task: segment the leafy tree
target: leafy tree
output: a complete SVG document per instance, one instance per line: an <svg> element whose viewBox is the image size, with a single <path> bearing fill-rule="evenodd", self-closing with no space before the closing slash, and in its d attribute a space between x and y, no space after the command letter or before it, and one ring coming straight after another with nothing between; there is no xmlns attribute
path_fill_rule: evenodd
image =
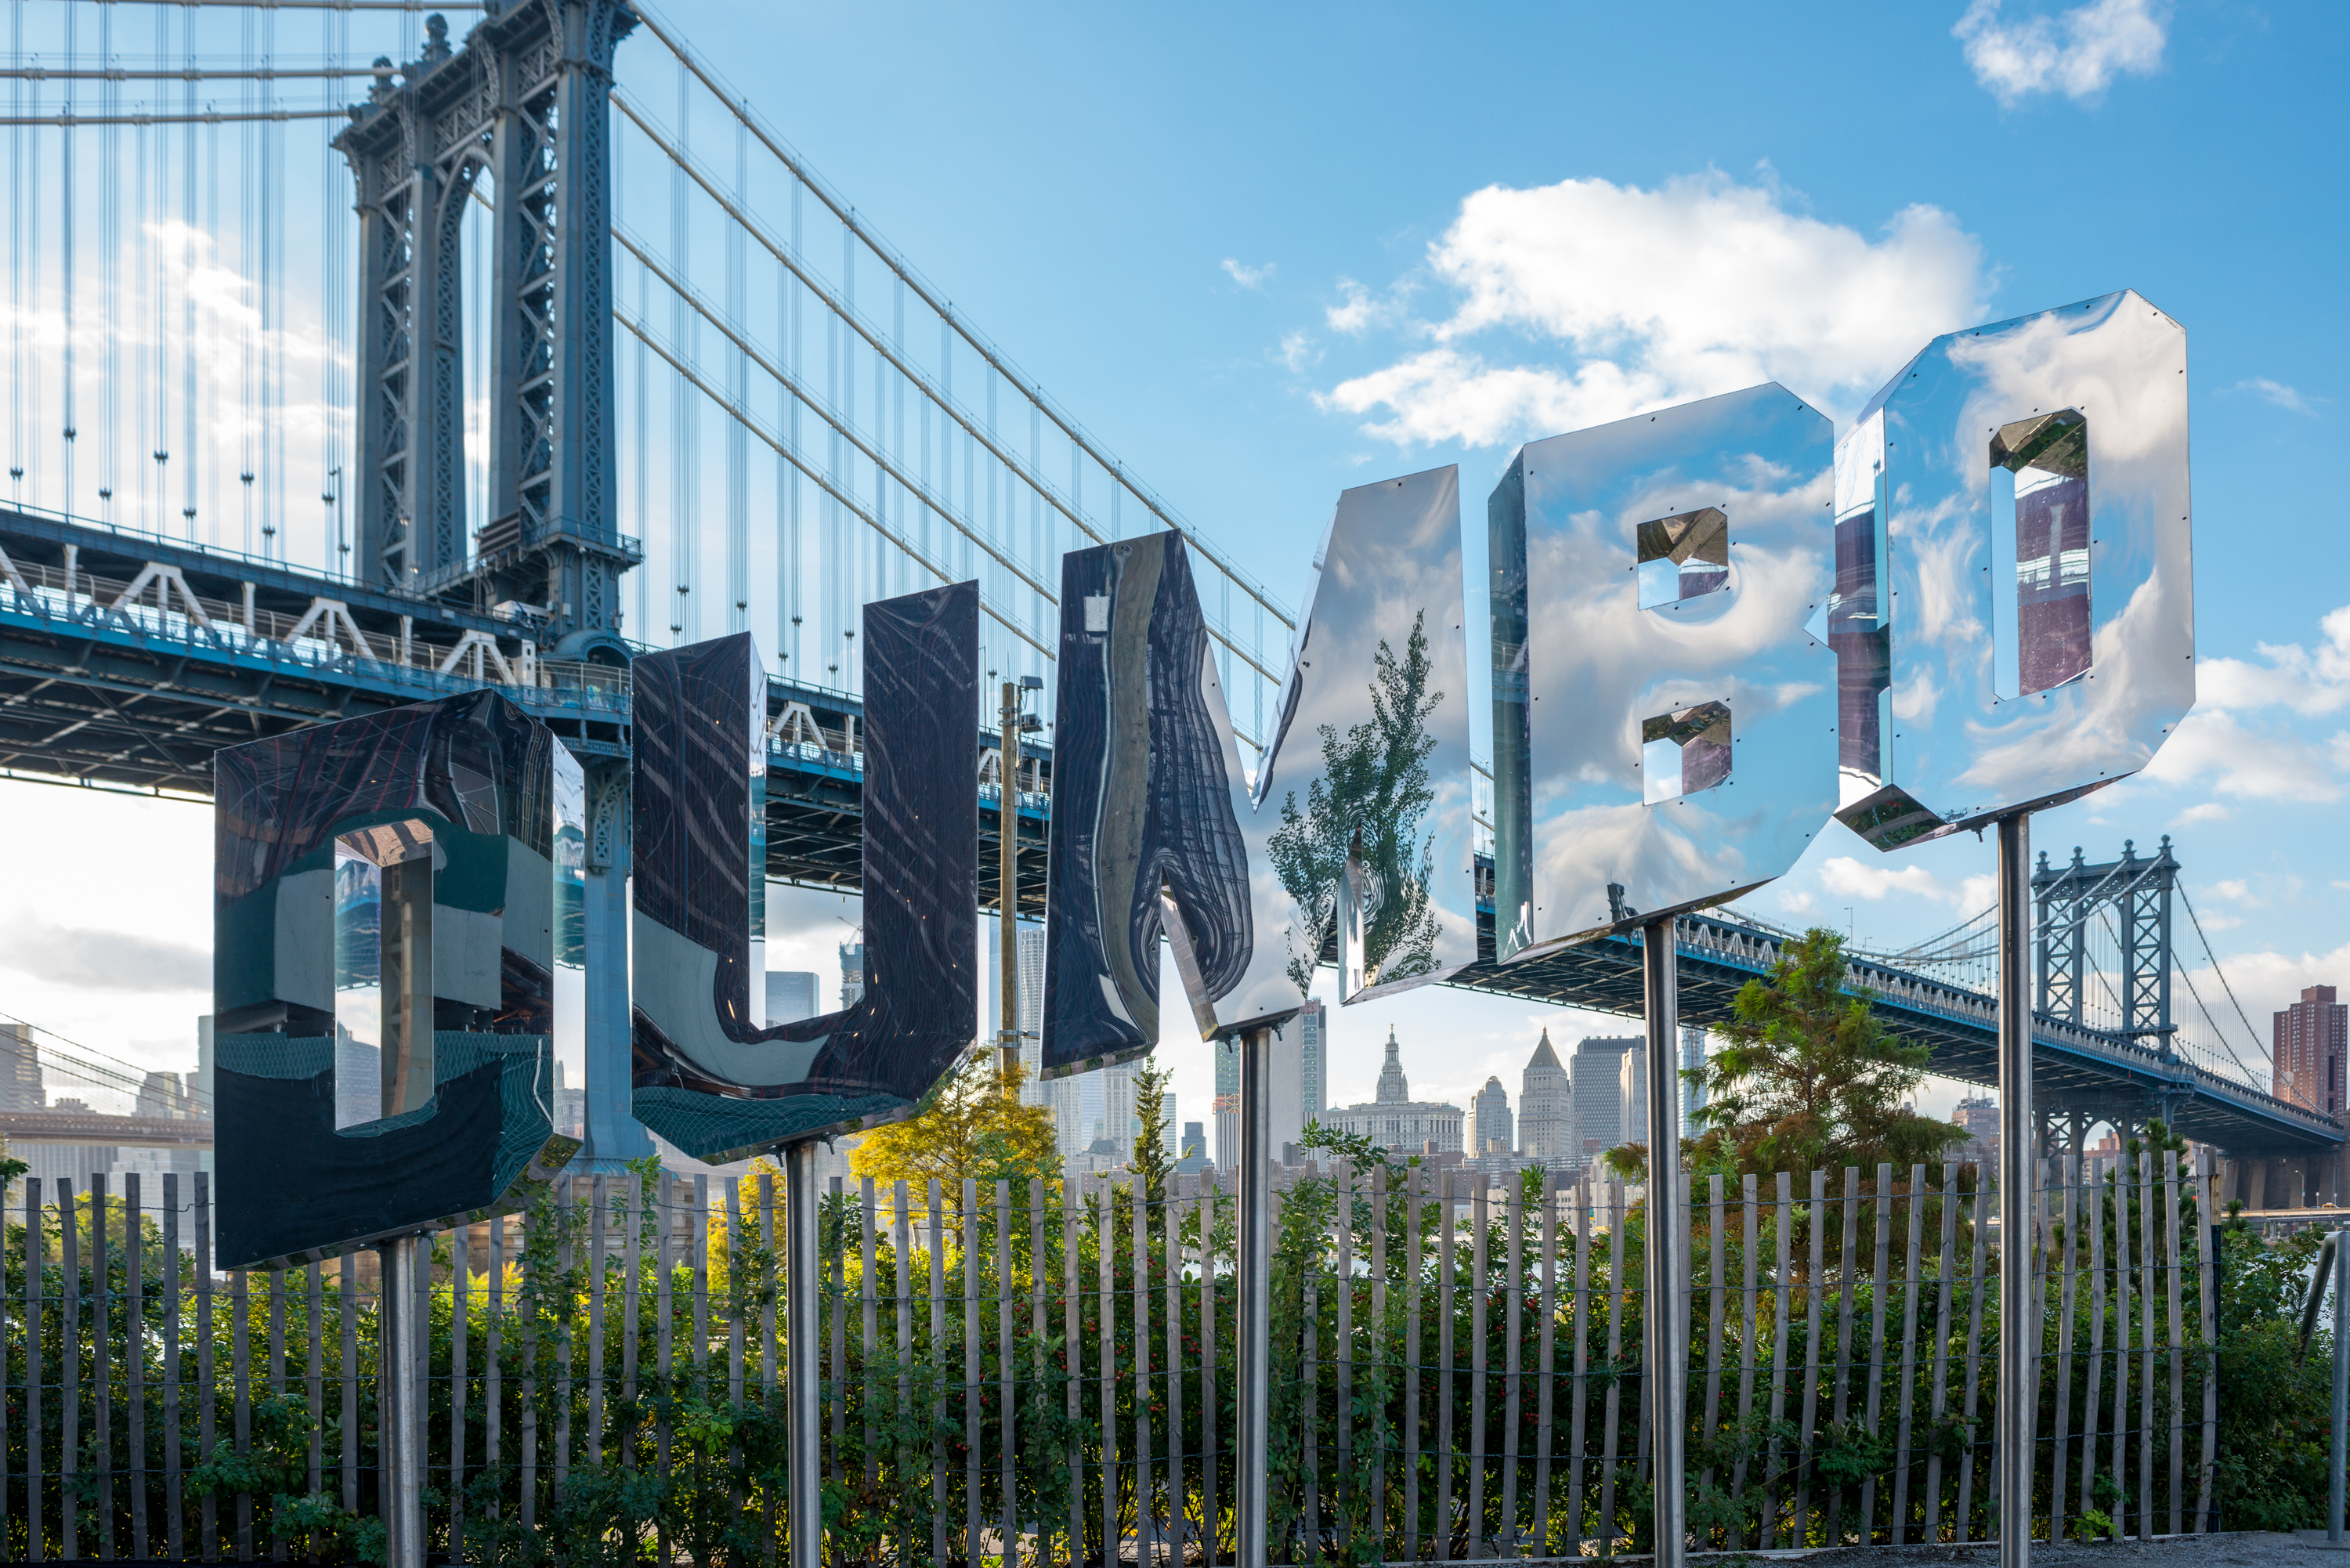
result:
<svg viewBox="0 0 2350 1568"><path fill-rule="evenodd" d="M1143 1057L1133 1081L1140 1125L1130 1168L1141 1180L1149 1201L1162 1199L1176 1160L1170 1127L1164 1111L1164 1096L1171 1082L1171 1074L1159 1066L1154 1054Z"/></svg>
<svg viewBox="0 0 2350 1568"><path fill-rule="evenodd" d="M989 1190L997 1179L1008 1179L1021 1191L1031 1178L1054 1179L1059 1174L1055 1120L1048 1107L1020 1103L1016 1093L1024 1071L1014 1062L1008 1085L999 1074L997 1051L989 1045L972 1052L907 1120L887 1124L865 1135L850 1154L854 1175L873 1178L881 1189L902 1179L915 1193L926 1191L926 1183L935 1177L947 1192L960 1194L962 1180L972 1178Z"/></svg>
<svg viewBox="0 0 2350 1568"><path fill-rule="evenodd" d="M1374 716L1340 736L1335 725L1322 726L1323 776L1311 781L1302 812L1293 791L1284 798L1281 826L1268 837L1267 852L1284 888L1303 910L1312 949L1293 948L1288 971L1302 991L1309 987L1335 915L1336 890L1357 841L1367 877L1366 961L1372 973L1412 973L1431 966L1439 924L1428 896L1432 875L1432 835L1422 836L1419 825L1435 799L1427 765L1437 745L1427 722L1444 693L1429 690L1431 669L1422 612L1417 617L1400 660L1385 639L1378 644L1370 690Z"/></svg>
<svg viewBox="0 0 2350 1568"><path fill-rule="evenodd" d="M1781 958L1765 977L1747 981L1734 999L1735 1021L1720 1030L1728 1044L1687 1076L1707 1087L1708 1103L1695 1114L1700 1134L1690 1152L1695 1169L1800 1174L1814 1168L1939 1161L1943 1150L1966 1136L1958 1125L1917 1114L1904 1103L1925 1076L1929 1048L1904 1044L1886 1032L1866 993L1848 991L1843 938L1815 927L1783 945Z"/></svg>

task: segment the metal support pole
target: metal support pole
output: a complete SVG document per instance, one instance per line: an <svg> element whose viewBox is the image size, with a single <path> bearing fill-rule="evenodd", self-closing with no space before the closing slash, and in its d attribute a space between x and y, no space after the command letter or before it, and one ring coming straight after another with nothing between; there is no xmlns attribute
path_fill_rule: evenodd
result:
<svg viewBox="0 0 2350 1568"><path fill-rule="evenodd" d="M786 1352L788 1568L821 1568L821 1385L817 1357L820 1338L816 1146L812 1138L787 1146L785 1151L786 1199L785 1335Z"/></svg>
<svg viewBox="0 0 2350 1568"><path fill-rule="evenodd" d="M1018 1000L1017 934L1017 785L1021 730L1021 688L1012 680L1002 682L999 768L999 915L1000 1079L1008 1088L1017 1070L1020 1042Z"/></svg>
<svg viewBox="0 0 2350 1568"><path fill-rule="evenodd" d="M1240 1042L1241 1155L1237 1200L1239 1219L1238 1340L1236 1561L1239 1568L1263 1568L1267 1562L1271 1210L1270 1061L1274 1035L1270 1027L1247 1031Z"/></svg>
<svg viewBox="0 0 2350 1568"><path fill-rule="evenodd" d="M2350 1463L2350 1231L2336 1232L2333 1261L2334 1280L2334 1366L2329 1490L2328 1542L2337 1544L2343 1542L2345 1497L2345 1463Z"/></svg>
<svg viewBox="0 0 2350 1568"><path fill-rule="evenodd" d="M2035 1120L2032 1089L2031 900L2028 813L2019 812L1998 818L1998 1006L2001 1323L1995 1463L1999 1488L2000 1568L2028 1568L2031 1550L2038 1334L2027 1320L2033 1293L2031 1223Z"/></svg>
<svg viewBox="0 0 2350 1568"><path fill-rule="evenodd" d="M419 1295L420 1244L418 1236L408 1234L380 1245L380 1331L384 1347L380 1393L385 1452L383 1459L387 1568L425 1568L421 1496L424 1465L424 1436L421 1407L423 1389Z"/></svg>
<svg viewBox="0 0 2350 1568"><path fill-rule="evenodd" d="M1680 1201L1679 1156L1680 1135L1676 950L1672 919L1667 916L1643 924L1648 1165L1645 1311L1647 1343L1655 1349L1648 1360L1656 1376L1653 1435L1655 1568L1679 1568L1686 1557L1685 1427L1687 1362L1684 1305L1690 1274L1688 1218Z"/></svg>

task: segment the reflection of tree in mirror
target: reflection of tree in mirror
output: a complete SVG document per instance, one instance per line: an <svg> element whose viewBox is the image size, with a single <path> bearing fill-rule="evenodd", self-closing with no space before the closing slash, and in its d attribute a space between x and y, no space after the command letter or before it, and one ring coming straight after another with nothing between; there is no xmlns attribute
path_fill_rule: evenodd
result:
<svg viewBox="0 0 2350 1568"><path fill-rule="evenodd" d="M1321 727L1323 774L1310 784L1302 813L1293 791L1282 802L1282 826L1270 836L1267 849L1276 873L1303 912L1303 933L1292 931L1289 973L1301 991L1307 990L1336 912L1336 890L1358 836L1363 875L1367 978L1400 977L1432 967L1439 924L1430 900L1433 835L1421 836L1419 825L1434 800L1427 764L1437 745L1427 722L1444 693L1428 690L1430 667L1422 611L1417 618L1400 661L1384 639L1375 654L1371 719L1339 735L1335 724Z"/></svg>

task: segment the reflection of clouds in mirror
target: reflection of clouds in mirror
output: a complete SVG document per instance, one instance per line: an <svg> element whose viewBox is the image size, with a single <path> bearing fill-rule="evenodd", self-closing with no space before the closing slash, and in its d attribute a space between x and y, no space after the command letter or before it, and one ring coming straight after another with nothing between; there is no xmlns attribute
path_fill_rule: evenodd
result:
<svg viewBox="0 0 2350 1568"><path fill-rule="evenodd" d="M1496 892L1504 929L1541 946L1584 939L1616 922L1604 888L1619 882L1631 907L1654 911L1698 907L1784 871L1833 804L1833 701L1828 652L1802 629L1826 599L1832 562L1830 435L1826 421L1777 387L1763 387L1528 445L1521 455L1522 504L1509 478L1496 493L1496 580L1514 580L1506 557L1523 560L1525 705L1496 717L1497 731L1523 724L1529 750L1522 764L1501 748L1496 807L1503 819ZM1721 518L1728 590L1675 601L1669 615L1642 607L1638 557L1669 558L1711 518Z"/></svg>
<svg viewBox="0 0 2350 1568"><path fill-rule="evenodd" d="M1839 450L1840 506L1864 503L1862 456L1881 452L1889 493L1890 730L1881 733L1873 762L1846 737L1845 803L1856 811L1878 785L1895 785L1924 811L1901 806L1847 820L1884 847L2007 809L2063 799L2140 769L2194 701L2191 576L2188 553L2184 333L2137 295L2125 292L1937 338L1882 392ZM1867 648L1839 645L1847 662L1867 657Z"/></svg>

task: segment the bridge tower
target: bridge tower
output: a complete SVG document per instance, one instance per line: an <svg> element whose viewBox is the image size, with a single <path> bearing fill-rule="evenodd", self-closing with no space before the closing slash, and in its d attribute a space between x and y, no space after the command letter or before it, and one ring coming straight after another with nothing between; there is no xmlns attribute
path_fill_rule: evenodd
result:
<svg viewBox="0 0 2350 1568"><path fill-rule="evenodd" d="M2089 976L2087 934L2090 923L2102 908L2114 909L2119 945L2122 1018L2116 1033L2152 1045L2167 1058L2175 1055L2171 1002L2171 905L2178 867L2167 835L2157 855L2148 860L2136 857L2133 841L2126 841L2123 857L2114 863L2086 864L2077 846L2070 866L2052 867L2043 851L2032 880L2035 909L2038 1011L2082 1025Z"/></svg>
<svg viewBox="0 0 2350 1568"><path fill-rule="evenodd" d="M401 67L379 57L372 91L335 140L354 171L360 223L358 352L357 575L369 586L488 607L513 602L563 657L623 663L618 580L640 557L615 529L616 459L611 439L613 330L611 316L609 92L614 48L638 23L624 0L487 0L484 18L452 51L444 18L432 15L421 58ZM465 535L461 218L485 186L490 215L489 521L470 552Z"/></svg>

